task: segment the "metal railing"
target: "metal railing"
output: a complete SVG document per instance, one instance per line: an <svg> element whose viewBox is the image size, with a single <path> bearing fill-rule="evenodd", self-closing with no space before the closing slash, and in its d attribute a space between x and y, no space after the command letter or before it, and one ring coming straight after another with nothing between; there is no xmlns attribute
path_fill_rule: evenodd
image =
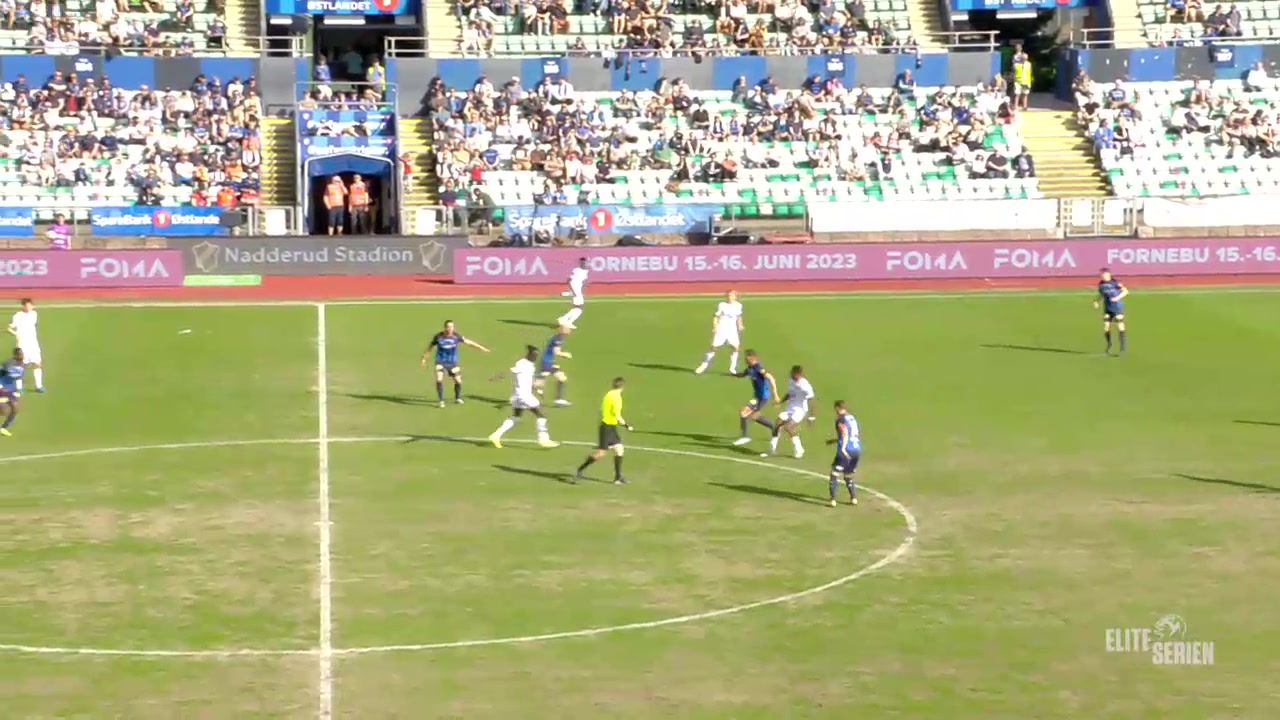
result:
<svg viewBox="0 0 1280 720"><path fill-rule="evenodd" d="M1204 48L1220 45L1257 45L1280 44L1280 36L1216 37L1209 38L1185 36L1177 37L1150 34L1151 26L1145 26L1141 42L1115 42L1115 28L1073 28L1070 38L1071 47L1083 49L1109 48L1118 49L1138 49L1156 47L1189 47ZM1179 28L1177 24L1161 24L1159 28Z"/></svg>
<svg viewBox="0 0 1280 720"><path fill-rule="evenodd" d="M181 53L177 48L148 48L110 45L96 46L81 45L66 49L50 49L43 46L6 46L3 53L55 57L71 57L92 62L96 60L106 60L113 56L136 57L149 57L157 59L188 58L202 59L226 57L260 57L264 55L275 57L300 57L305 55L305 41L301 36L228 36L223 38L221 48L198 47Z"/></svg>

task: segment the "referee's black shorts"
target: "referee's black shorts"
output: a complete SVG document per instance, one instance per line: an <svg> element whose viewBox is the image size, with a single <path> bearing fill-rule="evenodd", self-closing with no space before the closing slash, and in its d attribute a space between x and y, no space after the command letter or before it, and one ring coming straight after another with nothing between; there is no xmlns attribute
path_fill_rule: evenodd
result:
<svg viewBox="0 0 1280 720"><path fill-rule="evenodd" d="M617 425L612 425L605 423L601 423L599 427L598 438L598 449L605 450L610 449L622 443Z"/></svg>

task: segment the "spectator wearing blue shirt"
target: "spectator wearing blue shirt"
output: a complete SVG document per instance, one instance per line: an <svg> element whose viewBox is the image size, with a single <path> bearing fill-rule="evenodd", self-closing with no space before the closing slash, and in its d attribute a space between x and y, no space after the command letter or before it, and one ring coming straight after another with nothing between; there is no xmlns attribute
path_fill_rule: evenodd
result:
<svg viewBox="0 0 1280 720"><path fill-rule="evenodd" d="M903 70L897 77L894 84L894 88L903 99L914 99L916 87L916 82L910 70Z"/></svg>
<svg viewBox="0 0 1280 720"><path fill-rule="evenodd" d="M1093 135L1093 140L1095 152L1105 149L1109 149L1115 146L1115 135L1109 121L1104 119L1095 131Z"/></svg>

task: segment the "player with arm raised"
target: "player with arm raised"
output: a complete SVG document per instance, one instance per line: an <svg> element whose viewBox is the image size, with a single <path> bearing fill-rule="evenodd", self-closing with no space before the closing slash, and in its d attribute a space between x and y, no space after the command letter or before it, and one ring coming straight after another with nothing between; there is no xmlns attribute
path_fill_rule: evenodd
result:
<svg viewBox="0 0 1280 720"><path fill-rule="evenodd" d="M524 357L520 358L509 371L512 378L512 394L510 398L512 413L488 439L496 448L502 448L501 437L516 424L526 409L536 417L537 440L540 446L549 448L558 446L549 436L548 423L540 408L540 402L534 393L533 386L537 367L534 362L538 356L538 349L534 346L528 345Z"/></svg>
<svg viewBox="0 0 1280 720"><path fill-rule="evenodd" d="M729 374L737 374L737 366L741 344L741 334L744 329L743 318L743 306L738 300L736 292L729 290L724 301L719 303L713 319L713 336L710 347L704 355L702 363L695 369L695 373L702 374L707 370L719 347L729 345L731 349Z"/></svg>
<svg viewBox="0 0 1280 720"><path fill-rule="evenodd" d="M31 298L25 298L20 301L21 309L14 314L8 327L9 333L15 337L17 346L22 349L26 365L34 365L33 374L37 393L45 392L43 380L42 355L37 332L38 316ZM18 378L16 391L20 393L23 388L22 377Z"/></svg>
<svg viewBox="0 0 1280 720"><path fill-rule="evenodd" d="M732 444L739 446L749 443L748 428L749 422L753 420L769 429L772 434L774 430L774 423L760 414L769 400L778 397L775 379L760 362L757 354L753 349L746 352L746 369L735 376L749 378L752 386L752 398L740 410L740 437Z"/></svg>
<svg viewBox="0 0 1280 720"><path fill-rule="evenodd" d="M588 258L580 258L578 266L573 269L568 280L568 288L561 295L570 299L571 307L565 314L558 319L558 324L572 329L576 328L575 322L583 313L583 306L585 301L583 293L589 274Z"/></svg>
<svg viewBox="0 0 1280 720"><path fill-rule="evenodd" d="M464 345L475 348L486 353L490 351L487 347L466 338L456 332L455 324L451 319L444 323L443 330L435 335L421 357L421 366L425 368L428 363L428 359L434 349L435 373L435 384L439 406L445 407L444 380L446 376L452 378L454 385L454 403L463 405L462 390L462 370L458 362L459 348Z"/></svg>
<svg viewBox="0 0 1280 720"><path fill-rule="evenodd" d="M784 405L775 422L768 452L760 455L767 456L776 453L780 431L785 430L791 439L795 458L803 458L804 449L799 436L800 431L799 423L807 418L811 423L815 420L809 413L809 403L816 396L813 387L804 375L804 369L797 365L792 367L788 380L788 388L784 401Z"/></svg>

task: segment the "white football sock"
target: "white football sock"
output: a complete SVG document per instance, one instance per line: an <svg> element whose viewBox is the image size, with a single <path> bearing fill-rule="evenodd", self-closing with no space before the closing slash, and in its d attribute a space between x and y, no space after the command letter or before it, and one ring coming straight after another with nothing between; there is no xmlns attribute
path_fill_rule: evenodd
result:
<svg viewBox="0 0 1280 720"><path fill-rule="evenodd" d="M36 368L34 371L34 377L35 383L37 388L43 388L43 368Z"/></svg>
<svg viewBox="0 0 1280 720"><path fill-rule="evenodd" d="M793 447L796 453L803 453L803 448L799 435L791 437L792 441Z"/></svg>
<svg viewBox="0 0 1280 720"><path fill-rule="evenodd" d="M509 416L493 434L500 437L513 427L516 423L516 418Z"/></svg>
<svg viewBox="0 0 1280 720"><path fill-rule="evenodd" d="M536 428L539 439L549 438L548 425L547 419L544 417L539 417L536 421Z"/></svg>
<svg viewBox="0 0 1280 720"><path fill-rule="evenodd" d="M16 384L15 386L17 391L21 392L23 389L23 380L20 378L16 380Z"/></svg>
<svg viewBox="0 0 1280 720"><path fill-rule="evenodd" d="M738 364L739 354L736 350L730 355L730 372L735 372Z"/></svg>
<svg viewBox="0 0 1280 720"><path fill-rule="evenodd" d="M583 311L580 307L572 307L564 317L568 324L573 324L581 316Z"/></svg>
<svg viewBox="0 0 1280 720"><path fill-rule="evenodd" d="M702 365L707 365L713 360L714 356L714 351L709 351L704 354Z"/></svg>
<svg viewBox="0 0 1280 720"><path fill-rule="evenodd" d="M775 451L778 443L778 437L775 435L770 438L770 450Z"/></svg>

